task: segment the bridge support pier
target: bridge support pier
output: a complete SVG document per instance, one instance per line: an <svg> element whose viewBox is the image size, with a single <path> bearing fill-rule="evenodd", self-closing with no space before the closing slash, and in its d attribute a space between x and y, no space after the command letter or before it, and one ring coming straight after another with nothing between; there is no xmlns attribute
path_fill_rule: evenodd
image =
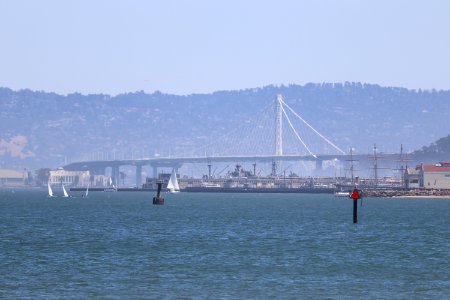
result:
<svg viewBox="0 0 450 300"><path fill-rule="evenodd" d="M113 183L117 187L119 186L120 178L120 174L119 165L113 165L112 168L112 173L111 175Z"/></svg>
<svg viewBox="0 0 450 300"><path fill-rule="evenodd" d="M156 183L158 175L158 168L157 166L153 166L153 178L155 182Z"/></svg>
<svg viewBox="0 0 450 300"><path fill-rule="evenodd" d="M317 159L316 162L316 167L315 169L316 173L319 173L323 171L323 160Z"/></svg>
<svg viewBox="0 0 450 300"><path fill-rule="evenodd" d="M338 166L336 172L337 170L338 177L344 177L346 175L346 171L344 171L348 168L347 167L346 161L342 160L338 160Z"/></svg>
<svg viewBox="0 0 450 300"><path fill-rule="evenodd" d="M136 186L139 188L143 187L142 186L142 165L136 165Z"/></svg>

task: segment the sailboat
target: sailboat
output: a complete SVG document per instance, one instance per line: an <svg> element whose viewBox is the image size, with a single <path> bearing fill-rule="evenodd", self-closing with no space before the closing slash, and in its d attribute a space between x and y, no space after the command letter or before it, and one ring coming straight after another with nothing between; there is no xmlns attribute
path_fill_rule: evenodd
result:
<svg viewBox="0 0 450 300"><path fill-rule="evenodd" d="M49 182L48 183L48 197L56 197L53 193L52 189Z"/></svg>
<svg viewBox="0 0 450 300"><path fill-rule="evenodd" d="M85 198L89 197L88 196L89 188L89 184L88 182L85 194L82 196Z"/></svg>
<svg viewBox="0 0 450 300"><path fill-rule="evenodd" d="M69 197L69 196L64 186L65 185L62 185L63 193L63 197L67 197L65 198Z"/></svg>
<svg viewBox="0 0 450 300"><path fill-rule="evenodd" d="M104 189L104 192L116 192L117 190L116 186L113 184L112 179L110 176L109 181L109 186Z"/></svg>
<svg viewBox="0 0 450 300"><path fill-rule="evenodd" d="M175 169L173 169L172 172L171 176L167 185L167 189L168 189L170 193L178 193L180 190L177 179L176 172L175 174Z"/></svg>

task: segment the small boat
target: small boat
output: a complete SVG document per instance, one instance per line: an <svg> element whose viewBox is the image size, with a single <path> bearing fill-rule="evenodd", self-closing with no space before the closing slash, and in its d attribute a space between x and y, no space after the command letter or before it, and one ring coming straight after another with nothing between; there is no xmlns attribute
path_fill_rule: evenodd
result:
<svg viewBox="0 0 450 300"><path fill-rule="evenodd" d="M217 183L206 182L202 182L201 185L202 188L220 188L221 186Z"/></svg>
<svg viewBox="0 0 450 300"><path fill-rule="evenodd" d="M168 188L169 193L179 193L180 191L180 190L176 174L174 169L173 168L171 176L167 185L167 190Z"/></svg>
<svg viewBox="0 0 450 300"><path fill-rule="evenodd" d="M108 187L104 189L104 192L116 192L117 190L117 188L113 185L112 187Z"/></svg>
<svg viewBox="0 0 450 300"><path fill-rule="evenodd" d="M116 186L112 183L112 180L110 176L109 181L109 186L104 189L104 192L116 192L117 190Z"/></svg>
<svg viewBox="0 0 450 300"><path fill-rule="evenodd" d="M52 189L49 182L48 183L48 197L56 197L53 193Z"/></svg>
<svg viewBox="0 0 450 300"><path fill-rule="evenodd" d="M346 191L348 192L340 191L336 191L334 194L335 197L350 197L350 192Z"/></svg>

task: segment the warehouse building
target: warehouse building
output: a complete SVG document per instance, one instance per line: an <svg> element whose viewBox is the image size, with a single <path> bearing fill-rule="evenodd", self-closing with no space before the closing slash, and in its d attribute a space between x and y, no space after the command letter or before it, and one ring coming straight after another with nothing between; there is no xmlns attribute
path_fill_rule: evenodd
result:
<svg viewBox="0 0 450 300"><path fill-rule="evenodd" d="M423 187L427 189L450 189L450 162L443 162L433 165L423 165L422 169L422 173Z"/></svg>
<svg viewBox="0 0 450 300"><path fill-rule="evenodd" d="M413 168L407 168L405 174L405 184L407 188L414 188L437 189L450 189L450 161L445 161L437 164L429 165L425 165L421 164Z"/></svg>
<svg viewBox="0 0 450 300"><path fill-rule="evenodd" d="M28 172L24 171L18 171L10 169L0 169L0 186L23 186L27 184L28 180Z"/></svg>

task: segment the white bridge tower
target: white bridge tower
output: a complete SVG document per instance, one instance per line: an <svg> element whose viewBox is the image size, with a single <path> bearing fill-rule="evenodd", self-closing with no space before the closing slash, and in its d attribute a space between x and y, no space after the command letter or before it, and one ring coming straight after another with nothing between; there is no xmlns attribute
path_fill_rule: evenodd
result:
<svg viewBox="0 0 450 300"><path fill-rule="evenodd" d="M282 156L283 154L282 139L282 125L283 107L282 109L283 98L281 94L277 94L276 107L276 148L275 155L278 156Z"/></svg>

